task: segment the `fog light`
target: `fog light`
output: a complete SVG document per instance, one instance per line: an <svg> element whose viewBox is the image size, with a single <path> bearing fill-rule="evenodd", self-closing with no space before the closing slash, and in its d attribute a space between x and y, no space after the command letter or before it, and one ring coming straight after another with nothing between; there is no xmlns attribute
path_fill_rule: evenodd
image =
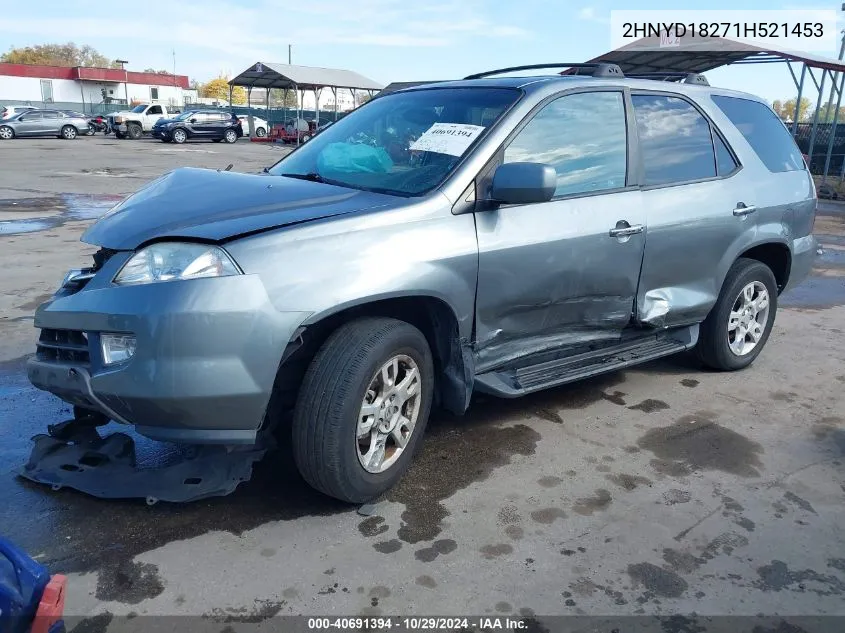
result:
<svg viewBox="0 0 845 633"><path fill-rule="evenodd" d="M109 333L101 333L101 346L104 364L109 365L129 360L134 355L136 347L136 337L133 335Z"/></svg>

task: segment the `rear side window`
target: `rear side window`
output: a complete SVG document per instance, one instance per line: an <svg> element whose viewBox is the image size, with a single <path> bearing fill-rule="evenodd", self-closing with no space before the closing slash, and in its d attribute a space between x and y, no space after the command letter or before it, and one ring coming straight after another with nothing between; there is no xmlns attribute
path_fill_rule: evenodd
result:
<svg viewBox="0 0 845 633"><path fill-rule="evenodd" d="M637 123L640 147L644 163L644 185L665 185L717 177L710 123L688 102L680 98L662 95L634 94L632 98Z"/></svg>
<svg viewBox="0 0 845 633"><path fill-rule="evenodd" d="M771 172L784 172L804 169L805 165L799 150L790 134L776 114L765 105L759 102L740 98L713 95L712 100L724 113L745 138L760 159Z"/></svg>
<svg viewBox="0 0 845 633"><path fill-rule="evenodd" d="M727 146L720 136L714 130L713 139L715 148L717 169L718 175L722 177L732 174L738 167L737 163Z"/></svg>
<svg viewBox="0 0 845 633"><path fill-rule="evenodd" d="M575 195L622 188L626 185L627 145L625 109L622 92L593 92L567 95L554 100L536 114L505 149L504 162L539 162L553 167L557 173L557 184L555 196Z"/></svg>

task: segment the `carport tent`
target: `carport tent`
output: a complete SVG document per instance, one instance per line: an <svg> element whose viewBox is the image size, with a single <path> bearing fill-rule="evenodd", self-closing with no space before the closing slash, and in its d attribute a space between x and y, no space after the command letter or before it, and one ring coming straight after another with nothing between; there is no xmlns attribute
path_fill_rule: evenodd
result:
<svg viewBox="0 0 845 633"><path fill-rule="evenodd" d="M303 91L311 91L315 92L315 111L319 122L319 99L322 89L330 89L335 97L334 117L337 121L338 113L337 90L344 89L351 91L354 103L358 91L365 91L372 97L373 93L382 89L382 85L353 71L346 70L273 63L258 62L230 80L230 104L232 89L236 86L246 87L249 103L253 88L264 88L267 92L267 101L269 109L269 93L271 89L280 89L284 91L295 90L297 95L297 120L301 109Z"/></svg>
<svg viewBox="0 0 845 633"><path fill-rule="evenodd" d="M594 58L590 62L616 63L625 75L672 72L701 73L727 65L785 63L797 88L796 114L790 128L793 136L797 136L799 129L799 104L806 91L814 87L804 82L809 76L818 94L811 126L808 152L812 168L815 141L819 130L819 112L825 92L826 81L830 81L828 106L832 106L835 97L836 105L832 124L821 122L821 127L830 126L823 170L824 179L828 176L845 82L845 63L840 60L773 46L768 43L764 46L728 38L694 37L688 35L680 38L677 43L670 45L658 37L643 38ZM835 143L842 146L843 159L839 175L840 179L845 178L845 137ZM793 63L800 65L800 76L793 67ZM815 73L820 72L820 81Z"/></svg>

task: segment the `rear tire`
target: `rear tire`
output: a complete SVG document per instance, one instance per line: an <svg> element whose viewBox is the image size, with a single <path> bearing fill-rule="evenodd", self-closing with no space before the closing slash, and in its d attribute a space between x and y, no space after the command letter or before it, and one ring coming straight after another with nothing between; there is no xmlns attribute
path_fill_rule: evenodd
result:
<svg viewBox="0 0 845 633"><path fill-rule="evenodd" d="M739 258L730 269L726 277L716 304L700 327L699 339L695 350L699 358L708 368L724 371L735 371L746 367L752 363L763 349L771 332L776 315L778 292L776 280L770 268L755 259Z"/></svg>
<svg viewBox="0 0 845 633"><path fill-rule="evenodd" d="M255 130L255 136L259 138L263 138L267 135L267 131L262 127L260 127Z"/></svg>
<svg viewBox="0 0 845 633"><path fill-rule="evenodd" d="M224 132L223 140L224 140L229 144L235 143L238 139L237 132L233 129L229 129Z"/></svg>
<svg viewBox="0 0 845 633"><path fill-rule="evenodd" d="M406 471L423 435L430 411L434 386L434 373L432 357L426 338L418 329L405 322L389 318L363 318L348 323L337 329L322 346L309 366L301 385L294 413L292 428L292 444L295 462L304 479L317 490L346 502L359 503L375 498L394 486ZM373 407L373 413L364 413L364 407Z"/></svg>
<svg viewBox="0 0 845 633"><path fill-rule="evenodd" d="M127 132L129 138L133 140L139 140L143 134L143 130L141 126L133 123L128 125Z"/></svg>
<svg viewBox="0 0 845 633"><path fill-rule="evenodd" d="M78 133L77 129L71 125L66 125L61 128L60 134L60 138L67 140L73 140L77 137Z"/></svg>

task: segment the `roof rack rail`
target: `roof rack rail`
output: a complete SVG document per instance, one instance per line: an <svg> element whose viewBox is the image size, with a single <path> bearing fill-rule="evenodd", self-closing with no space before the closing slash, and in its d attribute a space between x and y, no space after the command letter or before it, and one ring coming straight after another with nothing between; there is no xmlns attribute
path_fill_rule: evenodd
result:
<svg viewBox="0 0 845 633"><path fill-rule="evenodd" d="M669 71L667 72L655 72L633 73L628 74L627 77L632 78L653 79L663 81L675 81L690 84L706 86L710 85L705 76L701 74L682 71Z"/></svg>
<svg viewBox="0 0 845 633"><path fill-rule="evenodd" d="M614 77L619 78L624 77L620 67L616 64L600 63L555 63L551 64L539 64L519 66L499 69L474 74L463 78L466 80L478 79L486 77L515 71L558 68L568 68L576 72L565 71L559 74L583 74L577 71L584 70L590 70L590 76L595 77Z"/></svg>

